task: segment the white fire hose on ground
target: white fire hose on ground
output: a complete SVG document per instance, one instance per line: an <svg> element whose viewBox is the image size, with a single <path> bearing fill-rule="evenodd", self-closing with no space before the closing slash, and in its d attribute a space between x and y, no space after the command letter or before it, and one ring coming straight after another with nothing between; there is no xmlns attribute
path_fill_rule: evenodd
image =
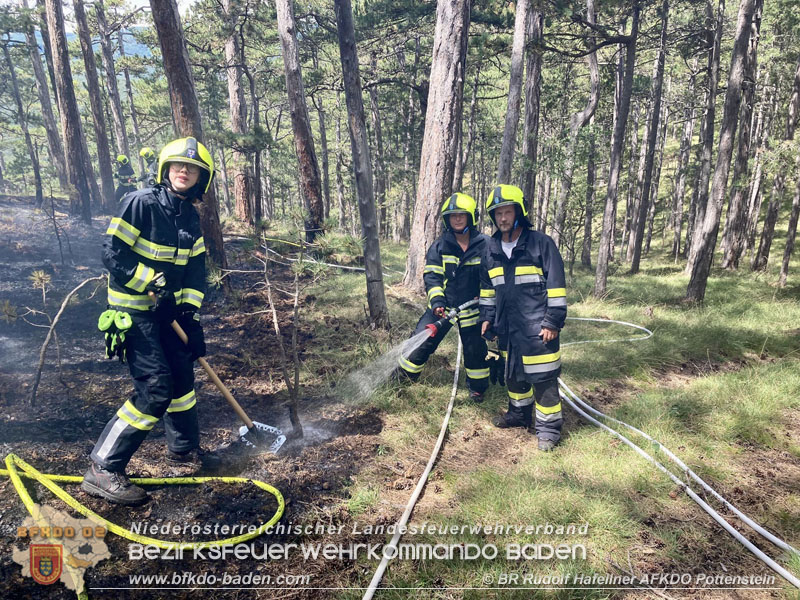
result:
<svg viewBox="0 0 800 600"><path fill-rule="evenodd" d="M800 589L800 580L768 556L739 532L690 488L688 484L679 479L663 465L625 436L589 415L590 412L620 426L625 427L642 436L663 453L687 475L755 531L778 547L800 556L800 552L792 546L766 530L739 510L712 488L666 447L642 431L624 422L608 416L592 407L581 399L559 378L559 395L577 414L622 441L637 453L665 474L721 526L758 558L796 588ZM383 557L362 599L371 600L391 559L396 553L397 544L424 487L441 448L449 423L457 391L462 349L462 345L459 337L454 383L450 399L438 438L430 458L411 496L404 512L394 528L396 532L389 543L383 548ZM642 341L651 338L654 333L647 328L631 323L617 320L571 317L566 317L571 320L616 324L634 328L646 332L645 336L607 340L586 340L566 343L562 346L582 344Z"/></svg>

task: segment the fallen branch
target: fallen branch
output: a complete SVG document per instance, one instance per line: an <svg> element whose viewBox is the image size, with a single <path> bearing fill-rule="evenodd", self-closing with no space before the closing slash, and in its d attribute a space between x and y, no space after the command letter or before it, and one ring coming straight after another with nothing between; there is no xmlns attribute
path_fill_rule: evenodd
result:
<svg viewBox="0 0 800 600"><path fill-rule="evenodd" d="M46 351L51 341L55 334L55 328L59 321L71 298L82 288L87 284L94 281L100 281L105 280L106 275L101 275L84 280L65 297L58 311L49 327L48 332L39 354L39 362L37 368L29 402L30 407L34 406L37 391L40 381L45 358Z"/></svg>

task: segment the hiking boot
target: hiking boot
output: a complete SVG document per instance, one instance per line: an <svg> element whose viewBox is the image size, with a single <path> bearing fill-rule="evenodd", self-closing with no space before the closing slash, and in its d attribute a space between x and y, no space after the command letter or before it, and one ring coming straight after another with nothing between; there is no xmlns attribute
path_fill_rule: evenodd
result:
<svg viewBox="0 0 800 600"><path fill-rule="evenodd" d="M552 451L559 442L542 438L538 438L538 451L548 452Z"/></svg>
<svg viewBox="0 0 800 600"><path fill-rule="evenodd" d="M483 392L475 391L470 391L469 393L469 397L471 401L477 404L483 402L484 398L484 394Z"/></svg>
<svg viewBox="0 0 800 600"><path fill-rule="evenodd" d="M81 484L81 489L90 495L104 498L111 502L130 506L141 504L147 500L148 496L143 489L131 483L125 473L110 471L98 465L94 462L87 471Z"/></svg>
<svg viewBox="0 0 800 600"><path fill-rule="evenodd" d="M166 454L167 461L170 465L177 466L189 466L198 469L214 469L220 466L222 461L217 453L199 447L184 453L179 453L168 450Z"/></svg>
<svg viewBox="0 0 800 600"><path fill-rule="evenodd" d="M526 428L531 424L526 422L521 414L508 412L497 416L492 420L493 426L500 428L510 428L519 427Z"/></svg>

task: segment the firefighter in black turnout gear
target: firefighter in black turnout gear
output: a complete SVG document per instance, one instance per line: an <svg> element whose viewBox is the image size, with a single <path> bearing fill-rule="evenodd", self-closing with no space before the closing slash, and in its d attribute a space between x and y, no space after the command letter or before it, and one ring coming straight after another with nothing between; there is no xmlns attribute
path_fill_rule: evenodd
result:
<svg viewBox="0 0 800 600"><path fill-rule="evenodd" d="M477 230L477 203L472 197L457 192L443 202L441 213L445 231L428 249L423 275L429 305L416 326L415 335L446 315L449 310L477 297L479 293L479 270L481 259L488 237ZM477 306L463 310L458 316L459 330L464 349L464 361L467 383L472 401L481 402L489 382L489 369L486 364L487 345L480 335ZM452 326L448 320L445 325L439 328L435 336L427 339L406 358L400 356L398 373L416 381L429 357L436 349Z"/></svg>
<svg viewBox="0 0 800 600"><path fill-rule="evenodd" d="M117 187L115 191L115 200L118 202L122 200L125 195L136 190L136 181L135 173L126 155L121 154L117 156L117 170L113 177L117 180Z"/></svg>
<svg viewBox="0 0 800 600"><path fill-rule="evenodd" d="M134 396L120 407L106 426L91 453L92 464L84 478L82 490L116 503L135 505L146 500L147 494L127 479L125 469L131 457L158 421L163 418L168 446L167 461L173 464L206 465L216 457L200 450L193 368L193 361L205 354L205 341L197 313L203 302L206 276L204 243L198 214L193 205L209 189L214 171L213 159L205 146L192 137L172 141L160 152L156 185L130 194L123 201L119 216L111 220L102 258L109 271L108 308L129 313L132 323L126 334L126 356L134 386ZM188 335L189 343L185 345L170 326L175 319Z"/></svg>
<svg viewBox="0 0 800 600"><path fill-rule="evenodd" d="M526 427L538 437L538 450L551 451L560 440L563 421L557 381L561 367L559 332L564 326L567 310L564 265L555 243L549 236L533 230L528 220L522 191L516 186L501 185L494 188L485 206L498 231L488 240L481 267L480 314L481 332L488 337L497 337L500 349L506 360L506 380L509 399L508 412L493 421L497 427Z"/></svg>
<svg viewBox="0 0 800 600"><path fill-rule="evenodd" d="M139 153L145 164L145 172L140 176L139 181L145 182L145 187L150 187L156 184L158 161L158 155L149 147L142 147Z"/></svg>

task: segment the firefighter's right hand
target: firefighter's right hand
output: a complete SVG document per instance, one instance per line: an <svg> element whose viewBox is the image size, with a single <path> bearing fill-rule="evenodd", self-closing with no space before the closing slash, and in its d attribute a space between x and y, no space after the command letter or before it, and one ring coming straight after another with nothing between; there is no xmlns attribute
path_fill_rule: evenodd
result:
<svg viewBox="0 0 800 600"><path fill-rule="evenodd" d="M162 291L165 287L167 282L165 277L163 273L159 272L153 278L145 287L146 291L153 292L157 294Z"/></svg>
<svg viewBox="0 0 800 600"><path fill-rule="evenodd" d="M440 318L444 318L446 315L446 308L443 306L438 306L433 309L433 314L436 316Z"/></svg>

